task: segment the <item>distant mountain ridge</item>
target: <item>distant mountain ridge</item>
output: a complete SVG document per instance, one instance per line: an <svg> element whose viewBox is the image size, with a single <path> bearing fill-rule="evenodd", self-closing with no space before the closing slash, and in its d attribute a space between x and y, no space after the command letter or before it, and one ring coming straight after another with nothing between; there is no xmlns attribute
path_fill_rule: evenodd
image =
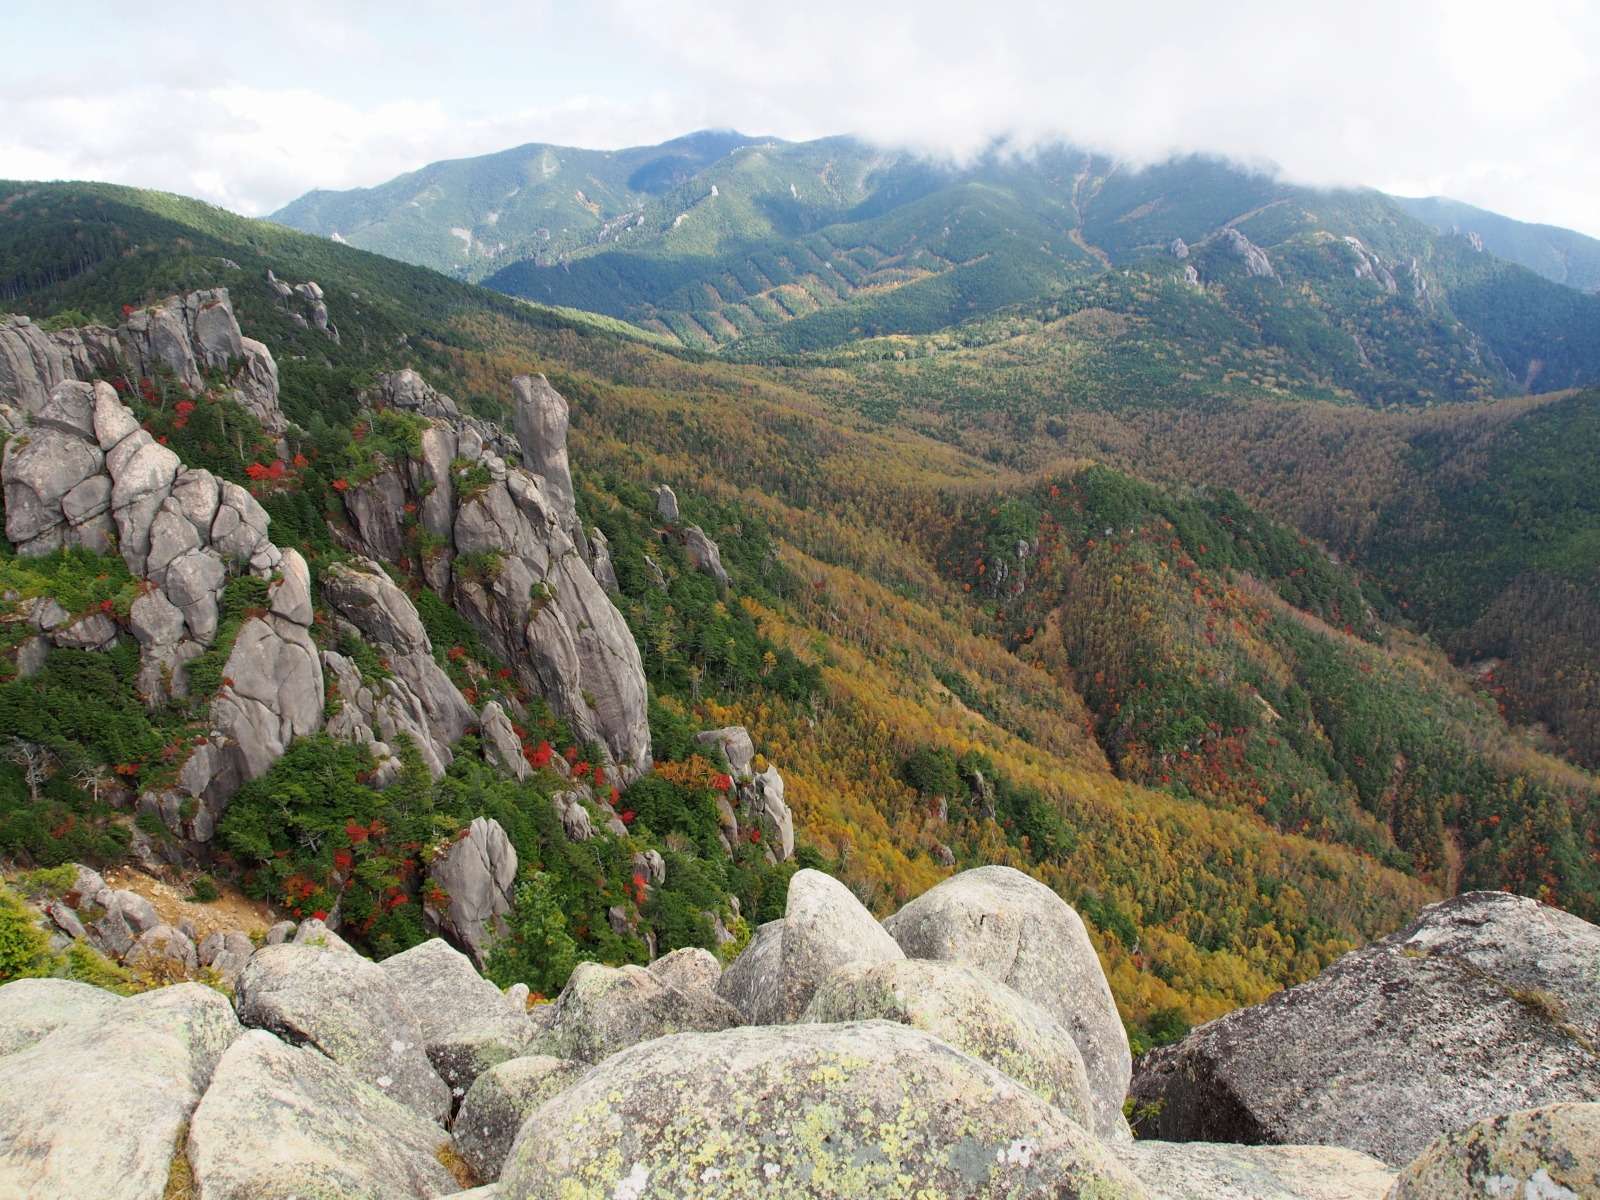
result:
<svg viewBox="0 0 1600 1200"><path fill-rule="evenodd" d="M1520 221L1446 197L1407 198L1394 196L1393 201L1412 216L1442 232L1480 240L1485 250L1536 272L1546 278L1586 292L1600 291L1600 240L1561 227Z"/></svg>
<svg viewBox="0 0 1600 1200"><path fill-rule="evenodd" d="M941 346L895 342L950 333L962 347L991 339L1020 320L1047 324L1081 311L1114 313L1112 361L1069 385L1108 394L1116 403L1186 402L1191 394L1249 387L1374 405L1468 399L1600 383L1600 300L1543 278L1515 259L1553 269L1539 242L1493 229L1493 242L1441 232L1377 190L1311 190L1214 158L1190 156L1139 169L1064 144L1021 156L996 150L959 167L841 136L800 143L708 131L651 147L602 152L538 145L432 165L370 190L312 193L276 214L275 221L442 271L533 301L609 314L689 347L749 360L852 360L937 353ZM1152 362L1177 357L1164 381L1148 377Z"/></svg>

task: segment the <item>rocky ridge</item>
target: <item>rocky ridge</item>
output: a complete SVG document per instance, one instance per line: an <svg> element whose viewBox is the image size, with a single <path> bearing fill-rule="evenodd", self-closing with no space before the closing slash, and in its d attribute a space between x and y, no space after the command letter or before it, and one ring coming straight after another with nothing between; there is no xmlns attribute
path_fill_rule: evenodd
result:
<svg viewBox="0 0 1600 1200"><path fill-rule="evenodd" d="M680 951L645 968L581 964L555 1003L528 1012L524 989L498 990L460 953L435 940L373 965L313 922L252 952L228 1003L219 993L187 983L125 999L62 980L19 980L0 989L0 1195L161 1197L174 1151L201 1197L472 1197L523 1200L563 1197L1025 1197L1031 1200L1361 1200L1495 1196L1568 1200L1600 1192L1598 1103L1565 1103L1467 1118L1456 1094L1471 1071L1512 1110L1526 1099L1514 1064L1457 1041L1434 1039L1426 1072L1399 1065L1358 1014L1349 1039L1300 1000L1270 1002L1195 1031L1205 1045L1265 1017L1299 1013L1309 1037L1331 1039L1351 1071L1402 1076L1408 1100L1390 1112L1447 1129L1400 1170L1358 1150L1332 1125L1326 1144L1253 1145L1137 1140L1103 1116L1087 1064L1126 1061L1121 1027L1101 1019L1093 949L1068 937L1076 913L1014 870L991 866L952 877L931 905L916 901L881 927L840 883L805 869L793 876L787 911L724 972L705 951ZM1407 945L1490 971L1514 957L1554 980L1594 958L1595 929L1516 897L1482 893L1430 909L1378 953ZM1393 1005L1394 984L1358 950L1318 980L1352 1007ZM1407 1010L1443 1023L1459 995L1411 990ZM1570 1003L1575 1028L1600 1001L1600 984L1574 975ZM1166 1108L1200 1114L1218 1099L1168 1093ZM771 1005L761 1024L732 999ZM1235 1092L1250 1095L1253 1076L1235 1072ZM1360 1111L1369 1097L1352 1088L1346 1103Z"/></svg>

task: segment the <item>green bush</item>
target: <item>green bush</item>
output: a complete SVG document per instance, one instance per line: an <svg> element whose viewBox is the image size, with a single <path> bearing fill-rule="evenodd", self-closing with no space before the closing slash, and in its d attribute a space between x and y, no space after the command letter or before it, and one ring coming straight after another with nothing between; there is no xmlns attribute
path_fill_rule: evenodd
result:
<svg viewBox="0 0 1600 1200"><path fill-rule="evenodd" d="M554 996L561 990L578 962L578 947L568 930L565 912L550 875L540 870L525 873L517 888L514 904L507 921L508 933L493 946L486 965L486 975L502 988L521 982L538 995Z"/></svg>
<svg viewBox="0 0 1600 1200"><path fill-rule="evenodd" d="M0 984L23 978L43 977L51 974L58 964L49 946L48 938L37 922L34 914L12 890L0 884Z"/></svg>

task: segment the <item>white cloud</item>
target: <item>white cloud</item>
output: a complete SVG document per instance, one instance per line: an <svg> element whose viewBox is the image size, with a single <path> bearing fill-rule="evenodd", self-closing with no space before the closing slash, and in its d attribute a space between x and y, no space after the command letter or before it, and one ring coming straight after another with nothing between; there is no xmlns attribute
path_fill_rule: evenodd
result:
<svg viewBox="0 0 1600 1200"><path fill-rule="evenodd" d="M488 152L531 140L606 147L651 142L709 124L796 138L846 132L960 157L1003 135L1020 144L1063 137L1139 160L1195 149L1279 164L1290 176L1311 183L1367 183L1404 192L1440 192L1515 215L1600 232L1600 77L1584 60L1600 40L1600 7L1572 0L1528 0L1515 8L1438 0L1363 0L1311 8L1248 0L1202 9L1192 3L895 2L820 0L786 6L677 0L604 0L580 7L553 0L512 10L477 0L419 2L402 23L374 4L283 2L269 27L250 5L224 0L216 24L133 22L122 9L84 16L72 55L40 53L19 61L71 64L0 84L0 176L97 178L184 191L251 214L269 211L311 187L367 186L436 159Z"/></svg>

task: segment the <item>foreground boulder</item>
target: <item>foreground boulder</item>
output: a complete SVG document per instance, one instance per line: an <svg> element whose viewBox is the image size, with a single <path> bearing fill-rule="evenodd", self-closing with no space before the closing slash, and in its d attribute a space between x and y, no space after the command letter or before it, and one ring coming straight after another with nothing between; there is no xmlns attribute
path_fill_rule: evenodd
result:
<svg viewBox="0 0 1600 1200"><path fill-rule="evenodd" d="M850 963L834 971L817 992L804 1014L807 1021L821 1023L885 1019L918 1028L993 1066L1058 1108L1086 1129L1096 1129L1091 1097L1083 1061L1071 1036L1051 1015L1004 985L970 967L954 963L906 960L876 964Z"/></svg>
<svg viewBox="0 0 1600 1200"><path fill-rule="evenodd" d="M1395 1171L1373 1157L1342 1148L1319 1146L1240 1146L1197 1142L1176 1143L1142 1140L1113 1146L1113 1152L1135 1174L1154 1200L1384 1200L1395 1178Z"/></svg>
<svg viewBox="0 0 1600 1200"><path fill-rule="evenodd" d="M529 1114L577 1079L586 1068L582 1065L542 1055L533 1055L509 1060L482 1073L469 1090L454 1123L452 1133L457 1150L481 1179L496 1179L517 1136Z"/></svg>
<svg viewBox="0 0 1600 1200"><path fill-rule="evenodd" d="M73 1017L31 1046L0 1059L0 1197L94 1197L98 1200L146 1200L163 1195L177 1137L209 1084L218 1061L242 1031L224 996L199 984L179 984Z"/></svg>
<svg viewBox="0 0 1600 1200"><path fill-rule="evenodd" d="M988 1197L1017 1196L1136 1198L1146 1193L1108 1152L1056 1109L1003 1074L918 1030L877 1022L741 1029L669 1037L632 1047L600 1064L530 1115L500 1177L501 1200L532 1200L549 1196L693 1196L702 1200L769 1195L789 1197Z"/></svg>
<svg viewBox="0 0 1600 1200"><path fill-rule="evenodd" d="M1600 1061L1593 1035L1600 1026L1600 929L1557 909L1505 893L1468 893L1425 909L1410 927L1342 958L1314 980L1203 1026L1179 1043L1144 1056L1132 1086L1142 1134L1173 1140L1330 1144L1361 1150L1398 1167L1411 1160L1435 1137L1496 1113L1566 1101L1600 1101Z"/></svg>
<svg viewBox="0 0 1600 1200"><path fill-rule="evenodd" d="M1506 1197L1515 1200L1569 1200L1600 1195L1600 1104L1562 1104L1490 1118L1438 1139L1401 1173L1392 1194L1393 1200L1477 1200L1481 1197Z"/></svg>
<svg viewBox="0 0 1600 1200"><path fill-rule="evenodd" d="M347 1069L354 1076L425 1117L443 1123L452 1108L450 1089L434 1070L426 1054L423 1030L388 974L378 965L354 953L293 944L265 947L252 958L236 983L236 1003L240 1019L247 1025L267 1030L294 1044L310 1046Z"/></svg>
<svg viewBox="0 0 1600 1200"><path fill-rule="evenodd" d="M517 1012L493 983L479 975L467 957L437 938L382 961L381 967L415 1017L421 1030L424 1049L435 1070L457 1096L463 1094L483 1071L522 1052L535 1030L526 1013Z"/></svg>
<svg viewBox="0 0 1600 1200"><path fill-rule="evenodd" d="M740 1014L732 1005L709 991L682 991L639 966L609 967L587 961L579 965L556 1001L550 1027L538 1040L537 1048L561 1058L592 1064L636 1043L679 1032L723 1030L740 1024Z"/></svg>
<svg viewBox="0 0 1600 1200"><path fill-rule="evenodd" d="M1126 1034L1095 951L1079 915L1047 886L1010 867L988 866L957 874L906 905L884 924L908 957L964 963L995 978L1054 1015L1071 1034L1083 1058L1095 1104L1095 1128L1105 1137L1128 1137L1122 1111L1131 1073L1131 1055Z"/></svg>
<svg viewBox="0 0 1600 1200"><path fill-rule="evenodd" d="M294 1196L332 1200L442 1196L459 1188L437 1157L446 1140L443 1130L359 1080L319 1053L288 1045L260 1030L245 1033L224 1056L190 1126L187 1149L191 1171L203 1200L276 1200Z"/></svg>
<svg viewBox="0 0 1600 1200"><path fill-rule="evenodd" d="M814 869L801 869L790 880L784 919L762 926L738 960L733 963L718 984L718 993L738 1007L750 1024L788 1024L800 1019L816 990L832 971L850 961L879 962L903 959L906 955L843 883Z"/></svg>
<svg viewBox="0 0 1600 1200"><path fill-rule="evenodd" d="M0 1056L8 1055L27 1048L61 1027L103 1014L121 1003L121 999L114 994L90 985L67 980L45 979L19 979L0 988Z"/></svg>

